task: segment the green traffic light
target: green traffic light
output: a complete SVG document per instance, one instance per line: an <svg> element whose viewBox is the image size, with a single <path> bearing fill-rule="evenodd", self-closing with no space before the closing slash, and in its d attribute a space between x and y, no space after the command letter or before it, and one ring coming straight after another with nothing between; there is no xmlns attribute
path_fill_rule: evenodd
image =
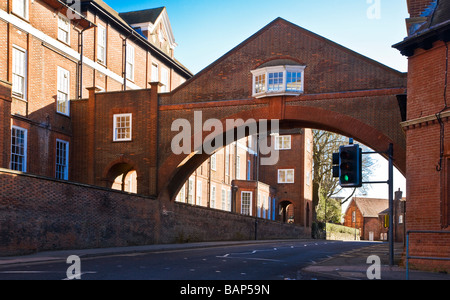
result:
<svg viewBox="0 0 450 300"><path fill-rule="evenodd" d="M348 182L350 178L349 177L348 175L344 175L344 181L347 182Z"/></svg>

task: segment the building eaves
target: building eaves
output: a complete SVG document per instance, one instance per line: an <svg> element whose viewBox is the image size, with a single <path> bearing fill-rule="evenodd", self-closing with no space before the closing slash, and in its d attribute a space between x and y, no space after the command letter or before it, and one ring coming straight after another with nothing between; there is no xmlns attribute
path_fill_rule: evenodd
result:
<svg viewBox="0 0 450 300"><path fill-rule="evenodd" d="M166 7L158 7L160 8L148 9L144 10L119 13L119 16L129 24L132 25L132 24L145 23L149 22L153 24L154 24L164 9Z"/></svg>
<svg viewBox="0 0 450 300"><path fill-rule="evenodd" d="M446 0L436 0L435 4L425 11L423 17L425 21L418 25L412 25L412 30L410 30L410 35L401 42L392 46L399 50L404 56L412 56L415 50L419 48L427 50L431 49L433 47L433 43L440 40L446 42L446 43L450 41L450 1Z"/></svg>
<svg viewBox="0 0 450 300"><path fill-rule="evenodd" d="M176 67L177 71L185 74L189 78L193 76L192 72L185 67L177 61L173 59L152 44L134 29L122 18L118 12L113 9L102 0L80 0L83 5L83 11L85 11L88 7L90 5L96 9L101 12L115 22L120 27L132 37L137 41L149 48L158 56L162 59L165 60L171 64Z"/></svg>

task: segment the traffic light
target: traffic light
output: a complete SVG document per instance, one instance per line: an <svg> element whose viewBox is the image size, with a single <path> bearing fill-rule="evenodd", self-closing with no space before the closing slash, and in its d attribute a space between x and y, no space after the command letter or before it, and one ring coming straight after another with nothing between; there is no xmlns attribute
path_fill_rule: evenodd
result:
<svg viewBox="0 0 450 300"><path fill-rule="evenodd" d="M362 151L357 143L351 145L341 146L339 152L339 180L342 187L362 187Z"/></svg>

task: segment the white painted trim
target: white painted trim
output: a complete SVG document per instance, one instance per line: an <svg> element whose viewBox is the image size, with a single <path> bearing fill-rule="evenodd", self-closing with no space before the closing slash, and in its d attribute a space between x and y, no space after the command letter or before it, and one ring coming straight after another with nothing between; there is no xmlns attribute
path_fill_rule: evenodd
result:
<svg viewBox="0 0 450 300"><path fill-rule="evenodd" d="M252 87L252 96L256 98L268 97L279 96L297 96L304 93L304 71L306 67L301 65L282 65L278 66L274 66L251 70L253 76ZM297 72L302 73L301 84L303 89L299 91L291 91L287 90L287 72ZM283 73L283 89L270 91L269 88L269 74L272 73L278 73L276 72ZM265 91L263 92L256 93L255 86L256 82L255 77L263 74L266 74Z"/></svg>
<svg viewBox="0 0 450 300"><path fill-rule="evenodd" d="M250 199L249 212L249 216L252 216L253 200L253 192L251 191L241 191L241 197L240 201L241 205L239 206L241 206L241 210L240 211L242 215L243 213L243 204L242 206L243 200L243 194L246 193L250 194Z"/></svg>
<svg viewBox="0 0 450 300"><path fill-rule="evenodd" d="M57 168L56 168L58 152L58 146L57 148L58 142L65 145L66 149L64 150L66 151L65 155L66 165L65 164L66 169L64 173L64 178L59 178L57 179L63 180L68 180L69 174L69 169L70 165L69 158L69 153L70 149L69 145L70 145L68 141L62 140L60 139L56 139L55 150L55 177L57 178Z"/></svg>
<svg viewBox="0 0 450 300"><path fill-rule="evenodd" d="M24 128L18 126L12 125L10 130L14 129L22 131L24 131L24 157L23 170L19 170L17 171L22 172L26 173L27 171L27 167L28 147L27 149L28 143L28 130ZM12 168L12 159L11 161L12 155L12 149L13 145L12 144L12 131L11 133L11 139L10 152L10 156L9 158L10 162L9 166L11 170Z"/></svg>
<svg viewBox="0 0 450 300"><path fill-rule="evenodd" d="M133 126L132 119L132 113L125 113L123 114L114 114L113 117L113 142L127 142L132 141ZM121 118L122 117L129 117L130 121L130 137L128 138L118 138L117 133L117 118Z"/></svg>
<svg viewBox="0 0 450 300"><path fill-rule="evenodd" d="M21 19L0 9L0 19L4 20L4 21L13 25L19 29L28 33L32 35L36 38L60 51L67 56L72 59L77 61L80 60L80 54L76 51L68 46L59 41L52 38ZM84 56L83 59L83 63L88 66L98 71L119 83L123 84L124 80L123 77L109 70L100 64ZM134 89L143 89L132 82L127 82L127 87Z"/></svg>

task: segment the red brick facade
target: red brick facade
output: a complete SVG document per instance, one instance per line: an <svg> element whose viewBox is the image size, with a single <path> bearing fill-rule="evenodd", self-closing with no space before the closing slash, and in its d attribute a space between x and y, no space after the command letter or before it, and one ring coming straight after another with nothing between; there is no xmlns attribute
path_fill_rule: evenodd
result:
<svg viewBox="0 0 450 300"><path fill-rule="evenodd" d="M209 158L209 154L175 155L170 147L174 134L171 127L173 120L183 118L194 124L194 111L202 111L204 120L217 118L225 128L227 119L254 120L259 123L268 120L279 120L282 129L315 128L334 131L352 137L378 151L385 151L390 142L395 144L395 162L400 170L405 171L406 148L404 134L399 124L402 120L397 95L405 93L406 75L387 67L280 18L275 20L194 77L173 58L173 51L165 43L148 40L132 31L119 15L101 1L83 1L83 18L76 29L83 30L84 46L83 79L77 76L79 59L77 30L70 26L70 40L66 43L59 41L57 3L51 0L29 0L29 16L19 18L6 3L0 4L0 38L7 41L0 44L0 81L14 81L12 62L15 47L26 54L26 96L0 99L0 104L13 116L2 122L28 130L27 151L39 155L28 155L26 172L55 178L58 139L69 143L69 180L109 188L117 176L135 169L137 177L138 204L123 204L123 193L115 203L109 194L86 191L86 199L95 203L83 207L90 212L98 209L116 213L130 209L129 217L135 213L143 218L129 231L135 234L144 226L147 230L155 229L159 237L132 238L118 233L123 221L103 228L100 220L93 228L104 232L86 233L120 239L110 245L125 243L174 242L174 233L168 229L175 225L188 231L180 234L207 241L210 237L194 234L195 226L208 217L228 218L228 213L192 211L186 225L184 217L163 222L161 216L179 208L172 202L190 175ZM310 190L305 187L313 175L304 173L310 169L308 154L300 153L299 158L291 154L277 165L263 169L266 183L272 187L276 169L296 169L295 184L279 185L279 202L294 203L294 218L306 227L310 226L312 210ZM292 64L306 66L304 92L298 95L255 98L252 94L252 71L266 63ZM117 115L127 114L132 128L129 140L116 141L114 129ZM61 188L59 180L56 185L43 183L39 193L54 189L55 195L65 195L63 201L70 201L79 191L78 187ZM153 63L168 69L170 79L168 93L160 93L162 78L153 83ZM127 44L134 47L134 78L127 80L127 64L122 39L128 35ZM39 181L26 176L14 181L14 175L3 176L9 185L18 185L13 190L16 194L23 187L37 185ZM104 61L99 61L98 39L100 27L106 28L107 53ZM58 95L65 92L71 100L69 114L58 112ZM3 160L1 166L5 166L4 156L10 156L10 133L3 133ZM56 210L53 196L35 201ZM76 227L57 230L68 231L74 245L79 245L74 232L82 229ZM303 152L308 150L305 137L292 145ZM65 72L61 73L69 89L63 92L58 80L61 67ZM57 234L50 231L49 235L41 235L56 244ZM156 203L142 203L149 197L159 198ZM70 244L62 241L55 248L64 248ZM18 195L1 201L18 201ZM156 205L155 209L147 209L141 205ZM248 236L232 230L231 235ZM202 138L209 136L211 132L202 132ZM48 244L36 248L50 249ZM63 6L60 13L67 13ZM217 134L223 137L224 130Z"/></svg>
<svg viewBox="0 0 450 300"><path fill-rule="evenodd" d="M412 233L410 239L410 255L418 256L450 258L450 227L449 166L449 116L447 104L448 98L448 92L446 88L447 75L446 70L450 67L448 47L450 40L450 30L448 23L450 8L447 1L417 1L412 0L408 1L411 18L421 15L425 17L415 22L407 21L410 31L413 35L409 36L395 47L409 57L408 91L407 110L407 121L402 123L406 134L407 146L406 168L407 190L407 205L406 220L407 230L443 231L447 233ZM413 265L422 269L443 270L450 271L450 264L445 261L412 260Z"/></svg>
<svg viewBox="0 0 450 300"><path fill-rule="evenodd" d="M24 0L26 11L24 16L13 10L12 1L1 1L0 6L0 80L13 83L14 79L15 54L17 50L23 54L23 58L18 61L24 65L24 72L23 94L19 95L13 91L11 106L11 125L19 127L27 131L27 154L33 151L35 155L26 155L27 165L26 172L55 178L56 158L56 139L69 142L69 166L77 177L78 170L73 169L75 152L73 136L74 112L69 104L66 113L58 112L57 106L59 69L67 71L67 98L71 100L88 97L88 87L96 87L104 91L120 91L126 89L143 89L150 88L150 83L153 79L162 80L162 74L165 69L168 75L167 90L171 91L193 75L174 59L173 49L167 50L167 45L147 39L140 35L103 1L94 1L84 0L81 7L83 18L69 19L68 39L63 41L59 34L59 23L61 18L71 17L74 12L55 0ZM124 80L125 60L125 49L123 45L125 36L129 38L125 42L134 49L133 76L132 80ZM105 27L105 61L99 61L99 27ZM161 33L164 39L168 40L162 24L158 23L155 35ZM164 9L160 13L164 19L168 13ZM75 179L69 170L68 179ZM158 66L156 72L152 65ZM84 55L80 60L81 50Z"/></svg>

